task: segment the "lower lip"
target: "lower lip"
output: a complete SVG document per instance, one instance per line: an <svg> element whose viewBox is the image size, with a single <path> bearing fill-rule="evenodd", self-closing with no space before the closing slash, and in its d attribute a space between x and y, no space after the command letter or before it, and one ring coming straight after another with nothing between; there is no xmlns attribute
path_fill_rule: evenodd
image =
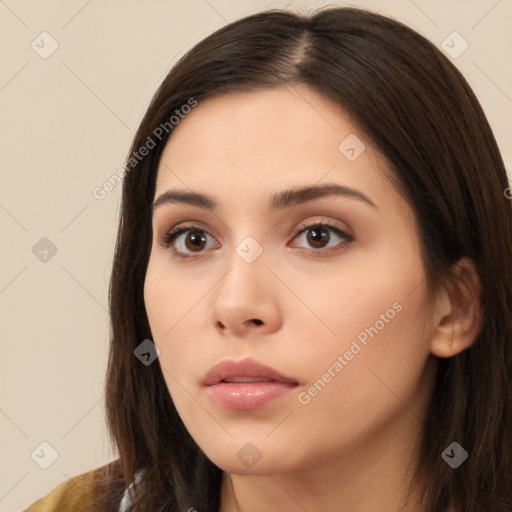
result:
<svg viewBox="0 0 512 512"><path fill-rule="evenodd" d="M263 382L239 383L220 382L216 384L208 386L207 391L214 402L226 408L231 409L246 410L262 408L271 402L290 393L296 386L295 384L273 381L267 381Z"/></svg>

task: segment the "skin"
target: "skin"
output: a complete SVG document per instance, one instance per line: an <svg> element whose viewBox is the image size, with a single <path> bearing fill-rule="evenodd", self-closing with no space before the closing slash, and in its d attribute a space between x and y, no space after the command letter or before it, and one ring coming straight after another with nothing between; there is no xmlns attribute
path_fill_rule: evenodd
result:
<svg viewBox="0 0 512 512"><path fill-rule="evenodd" d="M144 287L145 305L166 384L182 421L204 453L224 471L220 511L266 512L270 510L338 512L424 510L413 499L404 504L435 371L435 355L447 358L470 346L478 329L478 309L470 296L442 289L433 299L429 296L413 210L387 179L391 168L341 108L303 85L256 92L225 95L202 101L175 127L161 158L154 197L174 188L212 195L219 204L215 213L187 204L163 204L153 214L153 244ZM261 409L245 411L227 409L213 402L200 384L209 369L221 360L251 357L298 381L296 390ZM351 197L329 196L274 212L266 206L270 195L290 188L327 183L341 184L363 192L376 207ZM332 379L306 405L298 401L350 347L355 338L398 304L402 307ZM174 241L174 249L193 258L181 259L157 242L171 227L198 223L208 240L196 253L187 232ZM350 244L329 230L331 252L322 255L312 243L311 230L298 234L300 228L325 221L354 237ZM349 134L355 134L367 147L355 161L349 161L337 147ZM264 249L254 262L248 264L235 249L249 235ZM256 464L247 468L236 453L250 441L262 456ZM462 261L460 273L470 292L479 289L472 262Z"/></svg>

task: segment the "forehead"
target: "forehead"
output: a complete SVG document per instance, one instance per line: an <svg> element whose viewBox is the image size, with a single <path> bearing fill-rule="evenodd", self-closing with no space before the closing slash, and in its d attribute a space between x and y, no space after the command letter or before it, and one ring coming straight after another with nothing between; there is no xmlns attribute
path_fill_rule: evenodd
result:
<svg viewBox="0 0 512 512"><path fill-rule="evenodd" d="M155 196L175 187L186 188L214 195L222 200L252 200L256 197L267 198L270 192L325 182L338 182L342 185L365 190L368 196L393 188L386 177L389 170L385 159L373 149L366 137L340 106L305 86L295 85L266 90L222 95L202 101L175 126L163 152L158 171Z"/></svg>

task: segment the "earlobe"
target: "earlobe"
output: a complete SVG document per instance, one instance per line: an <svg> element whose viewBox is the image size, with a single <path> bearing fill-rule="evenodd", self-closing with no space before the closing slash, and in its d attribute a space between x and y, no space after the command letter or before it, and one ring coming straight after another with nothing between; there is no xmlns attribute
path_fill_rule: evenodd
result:
<svg viewBox="0 0 512 512"><path fill-rule="evenodd" d="M431 353L436 356L445 358L454 356L472 345L479 333L483 322L483 311L481 303L482 287L479 275L474 263L470 258L464 257L454 265L454 280L440 290L436 302L436 312L435 323L431 341Z"/></svg>

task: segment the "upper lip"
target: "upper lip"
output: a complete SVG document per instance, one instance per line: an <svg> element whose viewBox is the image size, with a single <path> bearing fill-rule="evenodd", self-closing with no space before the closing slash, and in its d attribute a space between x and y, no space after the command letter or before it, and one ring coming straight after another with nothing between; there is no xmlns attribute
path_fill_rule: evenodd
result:
<svg viewBox="0 0 512 512"><path fill-rule="evenodd" d="M230 359L224 360L220 362L211 368L206 375L203 381L203 385L208 386L216 384L222 380L239 377L261 377L262 380L270 380L287 383L297 384L297 381L280 373L274 369L250 358L246 358L238 361Z"/></svg>

